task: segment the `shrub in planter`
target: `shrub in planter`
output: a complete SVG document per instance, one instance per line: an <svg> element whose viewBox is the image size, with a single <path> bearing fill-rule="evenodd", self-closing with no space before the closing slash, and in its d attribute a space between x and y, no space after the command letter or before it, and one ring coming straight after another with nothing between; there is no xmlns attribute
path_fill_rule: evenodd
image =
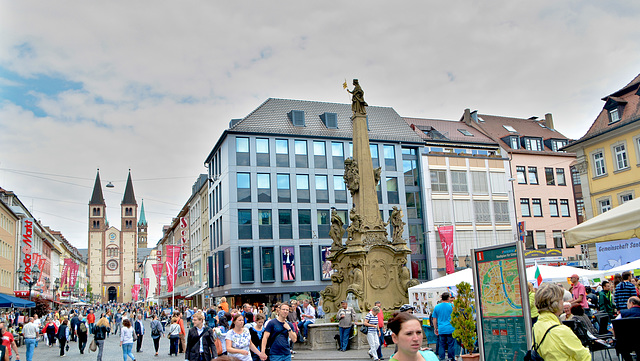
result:
<svg viewBox="0 0 640 361"><path fill-rule="evenodd" d="M476 337L476 323L473 312L474 299L474 295L470 284L466 282L462 282L457 285L458 296L453 300L453 312L451 316L451 323L455 330L453 334L454 338L459 341L468 354L472 353L474 349L474 345Z"/></svg>

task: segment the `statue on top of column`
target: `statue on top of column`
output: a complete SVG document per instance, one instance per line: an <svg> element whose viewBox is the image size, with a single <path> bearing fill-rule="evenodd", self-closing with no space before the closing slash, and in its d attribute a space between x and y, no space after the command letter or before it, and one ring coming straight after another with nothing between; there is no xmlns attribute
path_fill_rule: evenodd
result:
<svg viewBox="0 0 640 361"><path fill-rule="evenodd" d="M366 115L366 111L365 107L369 105L364 101L364 92L359 84L358 79L353 79L353 83L354 87L353 91L350 91L347 87L347 91L352 94L352 110L354 115Z"/></svg>

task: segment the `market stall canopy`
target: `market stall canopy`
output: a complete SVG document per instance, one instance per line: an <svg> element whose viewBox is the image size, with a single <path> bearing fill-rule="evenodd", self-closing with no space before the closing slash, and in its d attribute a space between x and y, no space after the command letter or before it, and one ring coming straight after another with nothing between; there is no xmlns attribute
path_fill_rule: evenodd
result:
<svg viewBox="0 0 640 361"><path fill-rule="evenodd" d="M455 286L459 283L463 281L470 283L473 288L473 277L472 270L469 268L462 270L421 284L409 288L409 292L417 292L424 291L428 289L440 289Z"/></svg>
<svg viewBox="0 0 640 361"><path fill-rule="evenodd" d="M607 275L612 275L617 273L621 273L625 271L632 271L632 274L635 269L640 269L640 259L637 260L614 268L609 269L602 271Z"/></svg>
<svg viewBox="0 0 640 361"><path fill-rule="evenodd" d="M594 271L568 266L557 266L537 265L544 282L550 281L553 282L567 281L573 274L577 274L581 279L585 279L603 278L603 271ZM526 268L527 280L531 281L536 279L535 275L536 269L536 265Z"/></svg>
<svg viewBox="0 0 640 361"><path fill-rule="evenodd" d="M30 308L35 307L35 302L30 301L22 299L17 297L11 296L4 294L0 294L0 308Z"/></svg>
<svg viewBox="0 0 640 361"><path fill-rule="evenodd" d="M86 306L91 304L85 302L79 301L81 302L76 302L71 305L73 306Z"/></svg>
<svg viewBox="0 0 640 361"><path fill-rule="evenodd" d="M640 236L640 198L639 198L623 204L565 231L565 237L567 246L573 246L581 244L595 243L608 241L629 239Z"/></svg>

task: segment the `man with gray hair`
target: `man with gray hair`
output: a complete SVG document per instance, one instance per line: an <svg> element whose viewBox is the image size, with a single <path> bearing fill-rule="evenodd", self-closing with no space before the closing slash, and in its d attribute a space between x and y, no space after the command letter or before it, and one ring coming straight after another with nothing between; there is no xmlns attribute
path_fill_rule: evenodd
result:
<svg viewBox="0 0 640 361"><path fill-rule="evenodd" d="M348 346L349 338L353 325L356 316L355 312L352 307L348 307L347 301L343 300L341 303L341 308L337 313L337 317L339 321L340 351L345 352Z"/></svg>
<svg viewBox="0 0 640 361"><path fill-rule="evenodd" d="M23 330L23 335L25 340L26 352L26 361L33 361L33 356L37 341L38 333L38 328L34 321L34 317L29 317L28 322L24 325Z"/></svg>

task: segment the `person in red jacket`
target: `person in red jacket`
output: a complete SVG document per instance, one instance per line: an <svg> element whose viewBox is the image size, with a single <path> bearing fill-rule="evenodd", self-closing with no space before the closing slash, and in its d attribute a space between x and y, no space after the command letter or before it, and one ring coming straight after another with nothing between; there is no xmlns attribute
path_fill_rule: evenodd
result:
<svg viewBox="0 0 640 361"><path fill-rule="evenodd" d="M92 335L95 322L95 315L93 311L94 310L90 310L86 317L88 325L89 325L89 333Z"/></svg>
<svg viewBox="0 0 640 361"><path fill-rule="evenodd" d="M47 334L49 348L50 347L51 347L55 344L56 338L56 336L58 332L58 327L54 321L52 320L54 319L49 318L46 323L43 329L43 333Z"/></svg>

